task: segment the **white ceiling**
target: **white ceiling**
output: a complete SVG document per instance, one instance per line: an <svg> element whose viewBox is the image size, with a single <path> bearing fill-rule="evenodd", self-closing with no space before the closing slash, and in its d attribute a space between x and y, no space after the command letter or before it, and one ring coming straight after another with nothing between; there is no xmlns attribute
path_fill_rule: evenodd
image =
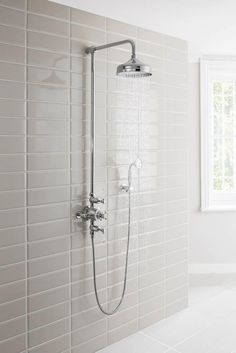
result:
<svg viewBox="0 0 236 353"><path fill-rule="evenodd" d="M205 55L236 55L236 0L51 0L53 1L81 9L90 12L122 21L145 28L182 38L189 42L189 57L190 61L197 61L200 56Z"/></svg>

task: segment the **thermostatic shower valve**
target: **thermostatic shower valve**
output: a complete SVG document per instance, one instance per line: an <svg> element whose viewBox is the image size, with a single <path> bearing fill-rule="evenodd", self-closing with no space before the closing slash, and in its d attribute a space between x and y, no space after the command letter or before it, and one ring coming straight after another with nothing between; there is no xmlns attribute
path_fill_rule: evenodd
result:
<svg viewBox="0 0 236 353"><path fill-rule="evenodd" d="M104 229L100 227L95 225L94 222L99 221L106 220L106 211L104 211L104 212L99 209L94 207L94 204L103 203L104 205L104 199L97 197L93 194L90 194L89 197L90 206L86 206L81 210L76 213L76 219L79 221L90 221L90 231L92 236L95 232L100 232L104 233Z"/></svg>

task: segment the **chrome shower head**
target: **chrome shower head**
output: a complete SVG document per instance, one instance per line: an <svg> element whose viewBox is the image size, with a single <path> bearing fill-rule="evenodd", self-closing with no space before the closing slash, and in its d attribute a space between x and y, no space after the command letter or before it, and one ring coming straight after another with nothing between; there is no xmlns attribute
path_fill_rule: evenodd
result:
<svg viewBox="0 0 236 353"><path fill-rule="evenodd" d="M117 76L119 76L127 78L140 78L147 77L152 75L151 68L149 65L143 63L135 57L132 56L130 60L125 63L118 66L117 69Z"/></svg>

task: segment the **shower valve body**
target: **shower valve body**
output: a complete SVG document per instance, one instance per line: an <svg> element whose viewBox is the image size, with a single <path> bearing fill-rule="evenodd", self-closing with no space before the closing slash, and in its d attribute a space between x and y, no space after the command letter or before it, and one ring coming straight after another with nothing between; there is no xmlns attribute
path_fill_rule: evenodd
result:
<svg viewBox="0 0 236 353"><path fill-rule="evenodd" d="M91 206L85 206L82 210L77 212L76 214L76 218L79 220L87 221L91 220L92 221L100 221L104 219L106 219L106 212L102 212L102 211Z"/></svg>

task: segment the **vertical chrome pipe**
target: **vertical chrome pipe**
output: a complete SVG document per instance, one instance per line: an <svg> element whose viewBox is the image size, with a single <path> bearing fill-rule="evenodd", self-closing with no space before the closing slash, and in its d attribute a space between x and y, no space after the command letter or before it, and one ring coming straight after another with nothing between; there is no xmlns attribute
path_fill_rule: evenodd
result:
<svg viewBox="0 0 236 353"><path fill-rule="evenodd" d="M95 174L95 121L95 61L94 52L92 52L91 55L91 149L90 147L91 153L91 165L90 186L90 207L93 208L94 204L92 200L91 195L93 198L94 194L94 190ZM94 221L92 218L90 221L90 233L93 238L94 234L94 230L93 232L94 225Z"/></svg>
<svg viewBox="0 0 236 353"><path fill-rule="evenodd" d="M90 189L91 195L92 196L94 195L94 191L95 171L95 63L94 52L92 52L91 55L91 177L90 181L91 185Z"/></svg>

